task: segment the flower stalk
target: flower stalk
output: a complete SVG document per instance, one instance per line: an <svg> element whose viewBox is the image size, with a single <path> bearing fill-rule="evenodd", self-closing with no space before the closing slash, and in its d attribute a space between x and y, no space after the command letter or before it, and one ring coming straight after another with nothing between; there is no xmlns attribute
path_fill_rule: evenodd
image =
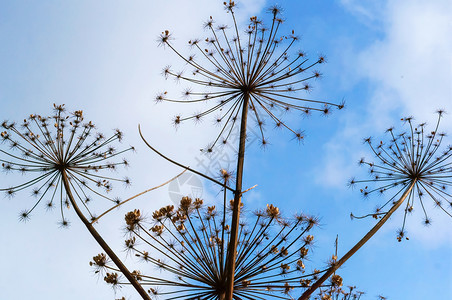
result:
<svg viewBox="0 0 452 300"><path fill-rule="evenodd" d="M247 116L248 110L249 94L245 92L243 105L240 132L239 147L236 180L236 188L234 194L234 202L232 214L232 218L230 242L228 251L227 272L227 278L226 299L232 300L234 282L234 278L236 259L236 253L238 232L240 215L240 208L242 191L243 171L246 140L246 136Z"/></svg>
<svg viewBox="0 0 452 300"><path fill-rule="evenodd" d="M115 253L108 245L105 241L90 222L86 218L79 208L77 204L71 191L70 184L66 172L63 168L61 171L62 178L62 182L64 186L67 195L77 215L84 224L92 236L107 254L110 258L126 277L143 299L147 300L151 300L150 296L147 293L131 274L127 268Z"/></svg>

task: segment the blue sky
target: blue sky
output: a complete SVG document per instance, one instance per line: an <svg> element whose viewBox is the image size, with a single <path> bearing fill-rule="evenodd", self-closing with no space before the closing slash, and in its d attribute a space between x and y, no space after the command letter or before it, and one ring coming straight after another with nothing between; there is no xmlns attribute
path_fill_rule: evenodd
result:
<svg viewBox="0 0 452 300"><path fill-rule="evenodd" d="M288 134L269 132L270 146L264 150L254 144L247 149L244 186L258 185L245 199L248 206L257 208L273 202L289 214L294 209L320 216L322 225L314 234L317 239L313 264L322 265L332 253L335 237L339 233L339 254L344 253L374 224L372 220L349 220L350 211L362 214L370 212L381 199L362 200L358 191L346 188L346 181L353 175L367 175L355 163L369 151L362 143L362 137L383 136L384 130L391 125L399 127L401 117L412 115L419 121L433 122L437 108L448 110L442 129L452 129L452 4L447 0L360 1L356 0L306 1L280 1L286 21L281 32L294 30L301 36L300 47L312 57L325 54L328 63L320 68L324 78L315 82L311 97L347 101L347 108L328 117L316 116L304 119L295 114L290 118L307 132L303 146L293 142ZM124 130L127 144L133 144L139 151L131 157L132 167L125 172L135 183L129 190L116 190L125 197L161 183L180 171L146 149L138 137L137 124L141 124L144 133L161 151L189 165L201 167L198 161L205 159L199 151L215 133L215 127L208 124L182 126L176 131L170 122L174 115L195 110L191 106L155 105L152 98L159 92L166 89L177 93L183 89L172 81L165 81L160 74L164 65L182 66L173 53L157 46L156 37L165 29L172 31L181 48L192 37L204 37L202 24L211 15L223 22L229 21L220 1L188 1L71 1L0 1L0 119L21 120L31 113L48 114L53 103L65 103L69 110L81 109L106 133L117 127ZM93 274L87 262L101 250L74 215L69 215L71 226L68 230L58 228L58 214L39 209L27 224L18 222L18 212L32 203L28 193L10 199L0 199L0 259L2 299L60 299L63 293L66 299L114 299L113 291ZM438 211L433 211L433 225L427 228L421 225L422 216L414 214L408 221L409 241L397 242L395 233L402 223L402 213L396 214L370 242L345 264L340 273L347 285L354 285L367 293L365 299L375 299L379 293L393 300L412 299L452 299L452 220ZM123 237L121 229L124 212L137 207L149 212L170 201L169 190L165 187L132 203L106 217L98 227L115 248L120 250ZM249 16L265 14L265 8L275 3L262 0L239 1L239 21L244 25ZM215 198L216 191L204 182L203 198ZM124 288L116 295L139 299L131 290Z"/></svg>

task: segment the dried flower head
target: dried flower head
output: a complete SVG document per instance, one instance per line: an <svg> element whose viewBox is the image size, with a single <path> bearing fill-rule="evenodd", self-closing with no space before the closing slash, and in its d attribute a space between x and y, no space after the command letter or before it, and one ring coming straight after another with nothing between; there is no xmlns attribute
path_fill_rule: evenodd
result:
<svg viewBox="0 0 452 300"><path fill-rule="evenodd" d="M167 206L155 211L152 217L152 226L148 229L143 222L133 222L134 227L130 227L130 215L136 215L136 211L130 212L126 215L127 228L140 244L133 243L129 248L143 261L162 271L158 276L153 275L153 269L146 266L140 274L140 284L152 286L151 290L161 289L159 295L165 295L170 299L219 299L225 292L226 287L227 253L230 234L228 230L229 214L217 213L215 206L204 206L199 198L193 201L190 197L183 197L178 208ZM307 287L299 281L311 281L316 275L305 272L306 255L313 240L313 235L306 235L313 227L309 221L312 217L298 215L291 220L282 218L277 208L269 204L266 210L258 211L245 222L241 222L234 281L234 298L241 299L293 299L289 294L296 290Z"/></svg>
<svg viewBox="0 0 452 300"><path fill-rule="evenodd" d="M265 146L268 142L264 135L264 128L267 123L290 130L296 140L302 141L304 137L303 131L291 129L282 118L289 111L294 110L308 116L313 110L328 115L333 107L341 109L345 104L336 104L321 100L312 100L305 95L312 89L309 81L321 77L321 73L313 68L325 62L325 58L321 56L314 60L308 60L304 52L291 53L293 47L299 39L292 30L289 35L281 35L279 31L283 21L280 15L281 10L273 6L269 11L272 17L269 28L265 27L262 20L252 16L245 30L239 29L235 15L235 3L230 1L223 3L232 20L232 26L217 25L211 16L204 25L210 36L204 39L193 39L188 42L191 49L198 54L184 55L172 45L172 34L167 30L161 33L159 40L160 45L170 48L193 70L187 74L175 71L168 65L162 72L165 77L207 88L205 90L195 92L190 89L184 90L183 96L187 100L180 100L170 97L166 91L156 95L156 102L166 101L180 103L190 103L207 102L211 106L203 111L188 116L176 115L173 120L175 127L188 119L198 122L207 116L213 116L214 121L220 128L218 136L205 150L210 153L218 141L226 144L240 119L245 119L249 111L259 129L262 145Z"/></svg>
<svg viewBox="0 0 452 300"><path fill-rule="evenodd" d="M114 287L118 285L119 283L118 273L107 273L105 277L104 276L104 281L113 285Z"/></svg>
<svg viewBox="0 0 452 300"><path fill-rule="evenodd" d="M114 160L124 153L133 149L133 146L120 151L115 148L114 143L122 140L123 135L121 131L117 130L109 138L100 133L95 133L95 125L91 122L84 122L82 110L67 114L64 105L54 105L54 114L48 117L32 114L19 125L6 121L2 122L0 161L3 171L7 173L14 172L34 175L30 180L15 186L1 189L8 197L12 197L18 192L28 189L37 200L32 207L21 212L20 217L24 220L28 219L31 213L40 202L47 201L46 207L50 208L59 204L62 218L61 225L66 227L69 223L64 216L64 208L70 208L71 204L67 197L62 182L63 172L67 176L72 192L89 214L93 218L88 206L93 194L114 203L120 201L105 195L102 191L107 193L111 191L113 182L121 182L125 184L130 184L130 178L118 179L102 174L104 170L113 170L122 165L128 165L125 159Z"/></svg>
<svg viewBox="0 0 452 300"><path fill-rule="evenodd" d="M357 288L353 286L348 286L347 289L343 288L342 287L334 285L330 287L325 289L320 289L319 295L314 298L314 300L359 300L364 293L355 289Z"/></svg>
<svg viewBox="0 0 452 300"><path fill-rule="evenodd" d="M405 227L406 218L416 207L424 213L424 224L428 226L431 222L424 199L433 199L434 205L452 217L450 210L452 209L452 195L449 190L452 185L452 146L441 147L446 134L438 131L444 111L439 110L436 124L433 130L426 130L426 122L414 127L412 117L400 119L409 126L406 132L396 133L394 128L389 128L387 132L390 138L389 142L380 141L376 143L370 138L364 139L376 157L377 162L369 162L363 158L359 163L368 166L372 178L367 180L350 180L349 185L373 183L378 183L379 186L372 188L366 186L359 191L366 197L372 194L383 194L389 191L393 191L393 195L386 203L377 207L375 212L364 217L371 216L377 219L386 214L386 209L391 208L402 195L406 194L406 202L403 223L401 228L398 232L398 240L400 241L406 236Z"/></svg>
<svg viewBox="0 0 452 300"><path fill-rule="evenodd" d="M111 262L104 252L99 254L93 257L93 261L90 261L89 264L90 266L95 268L95 273L98 274L96 273L104 274L107 268L107 267Z"/></svg>

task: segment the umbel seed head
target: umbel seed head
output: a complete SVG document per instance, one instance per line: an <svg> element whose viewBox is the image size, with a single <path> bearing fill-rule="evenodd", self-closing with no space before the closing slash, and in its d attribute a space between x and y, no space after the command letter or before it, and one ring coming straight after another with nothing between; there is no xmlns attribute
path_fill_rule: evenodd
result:
<svg viewBox="0 0 452 300"><path fill-rule="evenodd" d="M133 150L132 146L119 151L115 144L123 139L123 133L119 130L115 130L112 135L108 137L95 131L95 125L90 121L84 121L83 111L79 110L72 113L67 113L64 105L53 105L54 114L50 116L44 116L32 114L19 125L13 122L4 121L1 126L0 162L4 173L16 172L29 176L29 180L11 187L0 188L9 198L24 190L31 190L31 194L36 199L34 205L20 213L20 219L26 221L40 202L45 202L48 209L52 208L55 204L59 204L61 208L61 226L66 227L70 224L64 216L64 209L69 209L71 204L66 195L67 190L62 181L65 175L74 198L80 202L78 206L83 207L89 214L91 218L95 218L87 205L92 197L101 198L115 204L118 200L107 195L112 191L114 181L130 185L130 178L119 179L106 175L106 171L114 171L120 166L128 164L127 160L121 157L124 153Z"/></svg>
<svg viewBox="0 0 452 300"><path fill-rule="evenodd" d="M214 123L220 127L217 137L205 150L209 152L219 143L226 143L230 139L242 116L249 116L257 125L262 147L269 143L265 136L265 123L287 129L298 142L304 139L303 130L292 129L284 119L287 112L298 111L306 115L315 112L325 115L331 114L332 108L343 109L344 103L337 104L328 101L311 99L307 94L311 88L310 82L321 77L321 73L314 68L326 61L325 56L321 55L317 59L309 60L303 51L292 51L298 40L293 29L289 35L279 34L282 22L281 10L277 5L270 8L271 19L268 28L255 16L251 17L246 30L240 30L235 17L235 2L224 2L225 9L232 17L232 26L215 25L215 20L211 17L206 21L204 26L211 36L201 39L192 39L187 43L196 54L183 55L172 43L172 36L168 30L163 31L158 39L159 44L169 48L189 66L193 71L185 73L174 71L167 65L162 72L165 77L185 82L203 89L198 92L191 88L182 94L186 100L179 100L170 96L167 92L156 95L156 102L191 103L208 102L208 108L187 116L177 115L173 120L173 125L178 126L189 119L198 122L206 117L213 117Z"/></svg>
<svg viewBox="0 0 452 300"><path fill-rule="evenodd" d="M152 226L147 227L147 223L138 209L127 213L125 219L130 236L125 242L126 248L144 263L151 265L142 270L160 269L162 273L158 278L151 273L139 272L140 284L150 286L152 291L160 291L159 294L171 293L173 297L188 299L217 299L224 291L226 276L227 253L230 235L230 221L228 212L218 212L214 206L205 206L202 199L193 199L189 197L182 197L177 208L172 205L165 206L152 213ZM237 251L237 267L234 282L234 296L246 295L250 299L293 299L292 293L307 288L301 282L313 280L320 272L308 273L305 269L309 250L315 237L308 234L313 227L312 222L315 218L298 214L292 218L283 218L278 208L272 205L267 205L266 210L258 211L247 217L247 211L243 213L247 222L242 222L238 238L239 244ZM104 265L104 256L95 256L92 265L96 270ZM107 274L104 280L114 286L118 285L117 274ZM340 287L341 277L335 277L335 284ZM136 241L143 241L139 245Z"/></svg>
<svg viewBox="0 0 452 300"><path fill-rule="evenodd" d="M373 139L369 137L363 140L368 145L375 156L375 161L369 161L363 158L359 161L360 165L368 167L371 178L363 180L351 179L348 185L352 187L361 183L360 193L365 197L375 194L382 195L393 192L388 200L376 208L374 213L366 215L377 219L384 215L408 188L412 186L405 203L403 223L397 235L399 241L406 237L405 225L407 217L417 208L424 214L423 224L427 226L432 223L425 201L429 200L433 201L434 206L452 218L452 194L450 190L452 186L452 146L443 146L447 135L439 130L441 120L444 114L444 110L437 110L438 118L433 128L427 129L426 122L415 125L413 116L400 119L409 128L397 134L393 126L386 131L388 141ZM352 218L363 218L357 217L352 214ZM376 186L372 187L373 182Z"/></svg>

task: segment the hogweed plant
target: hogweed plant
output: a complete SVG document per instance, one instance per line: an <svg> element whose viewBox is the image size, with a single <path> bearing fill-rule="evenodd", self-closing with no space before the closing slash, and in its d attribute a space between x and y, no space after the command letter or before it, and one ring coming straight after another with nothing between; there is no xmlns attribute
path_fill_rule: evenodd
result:
<svg viewBox="0 0 452 300"><path fill-rule="evenodd" d="M173 35L166 29L159 37L159 44L170 49L192 69L190 74L174 71L169 66L164 68L163 73L166 78L173 78L201 88L201 91L194 91L190 88L184 91L185 101L170 97L166 91L156 95L156 102L195 103L206 102L210 108L187 116L176 115L173 121L176 126L188 120L199 121L208 116L213 116L214 122L220 127L218 136L204 150L211 153L217 144L226 144L234 128L239 127L239 141L234 204L232 218L229 255L226 265L228 279L227 298L232 299L234 280L237 242L240 221L239 210L241 200L243 169L245 149L247 120L251 116L259 129L262 147L269 143L264 134L264 127L268 122L275 127L284 128L291 132L296 140L303 141L304 137L303 130L293 130L283 118L285 113L294 110L308 115L312 112L319 112L323 114L330 114L332 108L342 109L344 104L335 104L327 101L310 99L305 95L311 88L310 80L321 77L321 73L313 68L325 62L325 58L321 56L314 60L308 60L303 51L291 52L298 39L293 30L287 35L279 34L282 23L281 10L277 5L268 9L272 17L269 27L264 26L263 21L256 17L251 17L249 24L246 28L240 30L235 17L235 1L223 2L232 19L232 26L217 25L211 16L204 25L210 36L204 39L193 39L187 42L195 54L184 56L172 43Z"/></svg>
<svg viewBox="0 0 452 300"><path fill-rule="evenodd" d="M200 198L194 199L183 197L178 207L169 205L155 211L150 220L142 216L140 210L131 211L125 215L126 229L131 235L125 242L125 248L146 264L146 271L133 271L141 285L149 287L148 292L157 298L170 299L225 299L227 280L226 268L227 254L227 243L230 238L229 213L224 208L219 210L214 206L206 206ZM314 238L309 232L317 225L317 218L298 214L290 218L282 218L278 208L272 205L267 205L266 209L255 211L240 222L234 281L233 299L293 299L292 294L304 289L324 271L315 270L308 272L305 266ZM115 286L126 283L122 280L118 269L109 265L104 254L98 254L90 264L105 275L104 280ZM342 278L337 274L328 286L337 289L342 283ZM161 271L157 277L155 269Z"/></svg>
<svg viewBox="0 0 452 300"><path fill-rule="evenodd" d="M0 158L2 168L6 173L17 172L32 177L27 181L14 186L0 189L9 197L13 197L18 193L29 189L36 200L32 206L20 213L20 219L25 221L29 219L32 212L40 203L46 201L45 205L48 209L58 204L60 210L62 226L68 226L69 222L65 216L64 210L72 207L91 234L113 261L145 299L149 298L146 293L131 275L125 266L99 234L90 221L96 218L89 208L88 203L95 197L114 204L118 204L120 200L104 195L112 190L112 182L130 185L130 179L126 178L119 179L109 176L102 171L114 170L121 166L128 166L128 161L120 156L135 148L131 147L120 150L116 149L115 143L122 140L123 134L117 129L110 138L95 132L95 125L91 122L85 122L81 110L68 114L64 105L54 105L54 114L48 117L32 114L19 125L15 123L6 121L2 123Z"/></svg>
<svg viewBox="0 0 452 300"><path fill-rule="evenodd" d="M439 131L440 121L444 114L444 110L437 110L438 118L433 130L427 130L425 122L415 126L413 117L402 118L401 121L408 125L406 130L399 133L392 127L386 131L389 136L389 142L375 141L370 137L364 140L375 156L376 161L372 162L362 158L358 163L369 168L370 179L359 180L352 177L348 184L353 187L358 184L364 185L360 190L361 194L366 198L374 194L380 194L392 193L388 200L377 208L375 212L359 218L372 217L380 221L346 254L308 290L299 299L308 299L309 295L317 288L336 270L360 248L384 225L391 216L405 202L402 226L397 235L399 243L404 238L408 239L406 235L405 226L407 217L416 207L423 211L424 217L423 223L430 226L431 220L424 203L425 200L432 200L436 207L451 217L452 203L452 194L450 190L452 183L452 145L442 146L446 134ZM369 187L369 184L376 184L376 187ZM357 218L352 214L352 218Z"/></svg>
<svg viewBox="0 0 452 300"><path fill-rule="evenodd" d="M317 300L341 300L360 299L362 294L353 288L342 288L342 277L336 274L337 269L373 236L402 204L406 202L403 223L397 239L405 237L406 216L417 206L425 213L424 224L432 222L424 204L424 199L432 199L435 205L450 216L452 175L452 147L440 148L446 134L438 132L442 110L434 130L429 132L424 123L414 127L412 118L402 119L409 126L406 132L398 134L392 128L388 130L391 141L374 143L370 137L366 140L378 162L372 162L362 159L360 163L370 168L371 179L350 181L350 185L362 184L361 193L366 197L372 194L393 192L392 196L368 216L380 220L342 259L333 254L326 268L306 270L305 264L313 242L310 232L317 223L316 218L301 214L285 218L281 216L278 208L272 205L252 213L243 208L242 195L249 190L242 190L243 173L248 117L255 122L262 147L267 145L266 126L286 129L298 141L304 141L303 130L293 128L287 120L287 112L294 111L306 116L316 112L327 116L333 108L342 109L345 105L310 98L311 82L322 75L315 68L326 61L322 55L310 61L302 51L293 51L298 39L293 30L288 36L280 33L283 22L279 6L270 7L271 20L267 27L258 17L251 17L246 28L240 29L236 19L234 1L224 2L227 13L232 17L231 26L217 25L211 16L204 25L209 35L206 39L192 39L188 43L194 54L186 56L174 47L172 34L166 29L159 38L160 45L171 50L192 69L188 75L165 66L164 75L200 89L196 91L187 88L183 93L185 100L170 97L168 91L157 95L156 102L203 103L208 108L186 116L176 115L173 121L176 127L189 120L198 122L210 116L218 127L218 134L203 151L210 153L219 145L232 142L233 131L239 133L237 164L235 172L222 171L218 179L210 177L165 156L150 145L139 130L142 139L153 151L170 162L217 184L223 193L222 207L205 205L201 199L182 198L178 207L165 206L146 218L138 209L126 214L126 251L148 265L143 270L130 272L93 226L99 218L123 203L151 190L146 191L124 201L109 196L113 184L129 185L131 180L107 175L104 171L114 170L129 163L120 156L134 147L117 150L114 144L122 139L122 133L117 129L111 137L96 133L94 123L84 121L82 111L67 114L63 105L54 105L55 113L49 117L30 115L20 126L6 121L2 123L0 161L3 171L35 175L19 185L0 188L9 198L28 189L36 200L31 207L21 212L20 220L27 220L39 204L45 202L48 208L59 206L62 226L69 225L64 210L72 208L105 252L94 257L90 264L114 287L131 283L143 299L161 296L166 299L295 299L306 300L317 290ZM96 197L113 205L97 217L87 204ZM368 188L372 182L380 185L375 188Z"/></svg>

